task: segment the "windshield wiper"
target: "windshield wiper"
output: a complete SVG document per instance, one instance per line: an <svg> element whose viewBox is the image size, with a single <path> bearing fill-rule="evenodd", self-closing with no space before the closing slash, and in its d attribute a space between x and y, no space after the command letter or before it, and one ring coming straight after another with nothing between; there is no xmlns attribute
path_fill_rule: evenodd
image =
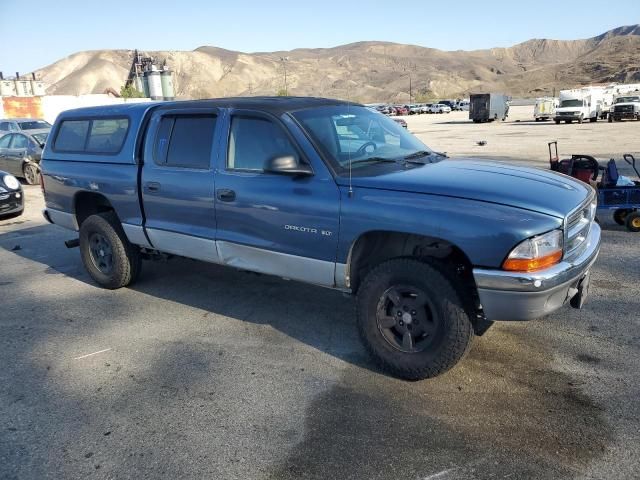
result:
<svg viewBox="0 0 640 480"><path fill-rule="evenodd" d="M395 163L398 161L393 159L382 157L368 157L370 158L361 159L353 161L350 162L352 166L357 164L374 163Z"/></svg>
<svg viewBox="0 0 640 480"><path fill-rule="evenodd" d="M419 151L404 157L405 163L409 163L423 165L427 163L433 163L431 162L427 162L417 159L423 157L440 156L438 157L448 158L448 156L444 153L432 151Z"/></svg>
<svg viewBox="0 0 640 480"><path fill-rule="evenodd" d="M404 160L410 160L423 157L426 156L431 155L433 152L421 150L422 151L417 151L412 154L409 155L404 157Z"/></svg>

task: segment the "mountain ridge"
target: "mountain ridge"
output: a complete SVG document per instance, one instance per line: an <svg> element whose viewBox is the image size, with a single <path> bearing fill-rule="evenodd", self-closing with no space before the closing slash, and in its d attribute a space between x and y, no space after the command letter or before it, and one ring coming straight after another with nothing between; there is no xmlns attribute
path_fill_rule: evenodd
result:
<svg viewBox="0 0 640 480"><path fill-rule="evenodd" d="M149 51L144 53L166 61L174 71L177 97L198 98L243 95L273 95L284 88L284 71L286 67L288 94L328 96L366 102L379 101L404 102L409 101L409 77L414 97L427 98L462 96L474 91L500 91L519 96L536 96L550 94L560 89L594 83L609 83L615 81L640 82L640 25L629 25L615 28L592 38L573 40L531 39L511 46L467 51L461 50L447 51L416 45L370 40L324 48L299 48L288 51L248 53L204 45L190 51ZM102 93L106 88L118 89L126 80L134 51L121 49L78 52L36 71L36 75L50 85L47 93L62 94Z"/></svg>

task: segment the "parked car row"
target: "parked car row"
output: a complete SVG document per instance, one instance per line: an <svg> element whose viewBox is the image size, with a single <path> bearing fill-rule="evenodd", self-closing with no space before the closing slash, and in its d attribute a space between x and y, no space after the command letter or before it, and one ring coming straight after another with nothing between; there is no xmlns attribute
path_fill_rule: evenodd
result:
<svg viewBox="0 0 640 480"><path fill-rule="evenodd" d="M449 113L453 110L448 105L439 103L433 104L419 103L421 104L397 105L378 105L373 107L379 112L391 116L401 116L434 113Z"/></svg>
<svg viewBox="0 0 640 480"><path fill-rule="evenodd" d="M40 119L14 118L16 119L0 119L0 171L5 171L17 177L23 178L29 185L38 184L40 177L40 159L51 128L49 123Z"/></svg>

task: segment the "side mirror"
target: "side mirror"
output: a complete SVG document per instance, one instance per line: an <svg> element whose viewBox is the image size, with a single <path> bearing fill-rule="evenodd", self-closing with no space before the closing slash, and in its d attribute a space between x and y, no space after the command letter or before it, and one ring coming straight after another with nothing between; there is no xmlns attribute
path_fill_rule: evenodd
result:
<svg viewBox="0 0 640 480"><path fill-rule="evenodd" d="M277 156L272 158L267 161L264 171L269 173L298 176L313 176L313 171L309 165L299 163L296 157L292 155L284 155L282 156Z"/></svg>

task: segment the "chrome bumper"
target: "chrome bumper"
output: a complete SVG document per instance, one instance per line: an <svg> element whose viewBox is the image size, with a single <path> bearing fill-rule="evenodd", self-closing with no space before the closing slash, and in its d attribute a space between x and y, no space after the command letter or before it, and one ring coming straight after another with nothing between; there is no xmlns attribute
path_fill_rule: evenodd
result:
<svg viewBox="0 0 640 480"><path fill-rule="evenodd" d="M595 261L599 253L601 232L600 226L594 222L591 228L585 250L577 257L569 261L563 261L549 269L528 273L520 273L486 269L474 269L473 272L481 304L487 320L530 320L542 317L551 313L564 305L577 293L577 287Z"/></svg>

